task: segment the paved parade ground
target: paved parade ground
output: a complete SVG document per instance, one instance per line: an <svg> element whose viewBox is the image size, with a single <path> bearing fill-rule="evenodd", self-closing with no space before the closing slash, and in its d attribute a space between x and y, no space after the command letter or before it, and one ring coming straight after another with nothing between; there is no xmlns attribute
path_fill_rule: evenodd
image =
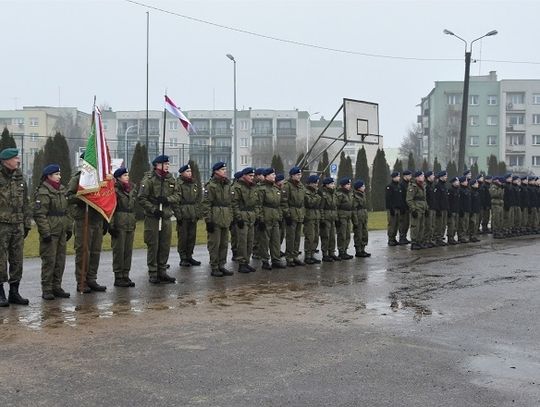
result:
<svg viewBox="0 0 540 407"><path fill-rule="evenodd" d="M178 278L178 284L157 286L148 284L144 249L134 252L132 278L137 283L134 289L112 287L111 252L103 253L98 280L108 286L107 293L75 294L72 256L68 258L63 286L73 294L69 300L42 301L39 279L40 259L26 259L20 293L30 299L30 307L14 306L0 310L0 362L0 406L188 406L540 406L540 268L540 237L524 237L496 241L484 236L481 243L410 252L407 247L387 248L385 232L372 232L368 249L374 257L306 267L241 274L223 278L210 278L206 248L198 245L194 258L204 261L201 267L179 270L177 253L171 253L170 274Z"/></svg>

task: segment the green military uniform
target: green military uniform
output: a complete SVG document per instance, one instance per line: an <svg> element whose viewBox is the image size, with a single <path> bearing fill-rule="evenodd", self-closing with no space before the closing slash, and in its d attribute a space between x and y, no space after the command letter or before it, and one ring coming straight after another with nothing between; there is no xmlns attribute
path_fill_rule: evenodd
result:
<svg viewBox="0 0 540 407"><path fill-rule="evenodd" d="M201 195L199 187L193 180L180 176L177 180L177 194L179 198L179 203L175 212L177 220L176 228L178 240L178 251L182 266L200 265L200 263L192 258L196 241L197 227L197 222L200 217L200 209Z"/></svg>
<svg viewBox="0 0 540 407"><path fill-rule="evenodd" d="M41 284L43 294L51 294L54 296L64 297L65 295L61 285L65 267L66 255L66 241L72 236L73 221L67 214L67 209L68 205L66 197L66 188L60 184L58 190L45 179L35 191L34 200L34 219L37 226L40 238L39 250L42 263L41 270Z"/></svg>
<svg viewBox="0 0 540 407"><path fill-rule="evenodd" d="M115 186L117 201L116 209L110 223L109 232L111 235L111 243L113 259L113 270L115 277L115 285L120 286L135 286L129 277L131 266L134 236L136 225L136 219L134 210L136 194L133 184L124 185L123 183L117 180Z"/></svg>
<svg viewBox="0 0 540 407"><path fill-rule="evenodd" d="M170 249L172 232L171 217L173 216L175 207L180 202L176 190L176 182L172 174L167 172L162 175L158 174L157 170L151 170L145 174L141 181L138 193L138 201L140 205L144 210L145 215L144 224L144 241L147 246L147 264L150 280L153 283L165 282L163 283L175 282L174 278L168 276L166 272Z"/></svg>
<svg viewBox="0 0 540 407"><path fill-rule="evenodd" d="M283 217L285 222L286 234L286 247L285 256L288 265L304 264L298 260L301 236L302 232L302 227L305 215L304 201L306 192L304 185L299 181L289 179L283 185L281 193L281 202Z"/></svg>
<svg viewBox="0 0 540 407"><path fill-rule="evenodd" d="M279 225L282 220L281 201L281 191L272 181L264 181L257 189L259 200L258 228L261 233L261 249L260 253L263 263L268 264L270 259L273 266L280 264L280 232Z"/></svg>
<svg viewBox="0 0 540 407"><path fill-rule="evenodd" d="M232 196L232 200L233 218L236 224L237 232L237 259L240 265L239 272L245 272L254 271L256 270L248 266L252 254L254 237L254 225L259 212L259 199L256 184L251 184L241 179L234 184L231 192Z"/></svg>
<svg viewBox="0 0 540 407"><path fill-rule="evenodd" d="M304 198L305 215L304 220L304 242L305 262L310 265L319 261L314 258L315 251L317 247L319 239L319 224L321 220L320 206L321 200L321 196L318 194L317 189L311 186L307 186Z"/></svg>
<svg viewBox="0 0 540 407"><path fill-rule="evenodd" d="M353 197L354 201L352 218L354 235L354 244L357 257L365 257L365 248L368 243L368 214L365 193L355 189Z"/></svg>
<svg viewBox="0 0 540 407"><path fill-rule="evenodd" d="M340 257L344 260L351 259L351 255L347 254L347 250L349 246L351 237L351 224L353 208L353 192L342 187L335 192L337 211L337 219L336 223L337 235L337 245Z"/></svg>
<svg viewBox="0 0 540 407"><path fill-rule="evenodd" d="M0 288L1 296L0 301L2 306L7 306L3 287L3 283L10 282L9 302L24 305L28 305L28 300L21 297L18 293L19 284L22 277L23 265L23 253L24 239L27 235L31 227L31 220L32 212L28 202L27 185L19 169L11 170L1 164L0 175ZM16 153L7 159L12 158L18 155L18 150L13 149ZM0 155L5 155L7 151L12 149L4 149ZM8 273L8 262L9 264L9 276Z"/></svg>
<svg viewBox="0 0 540 407"><path fill-rule="evenodd" d="M321 248L323 255L323 261L340 261L339 257L335 255L336 241L336 230L335 223L337 219L337 203L334 189L324 186L318 190L321 197L321 219L320 228Z"/></svg>
<svg viewBox="0 0 540 407"><path fill-rule="evenodd" d="M504 222L503 216L504 208L503 210L504 201L503 203L504 190L502 185L498 181L494 181L489 188L489 191L491 199L491 225L493 237L497 239L504 237Z"/></svg>
<svg viewBox="0 0 540 407"><path fill-rule="evenodd" d="M215 174L205 185L202 203L204 218L207 225L208 238L207 247L209 252L211 269L213 273L223 272L227 259L227 250L228 246L229 230L233 217L231 205L231 186L228 178L218 178Z"/></svg>
<svg viewBox="0 0 540 407"><path fill-rule="evenodd" d="M423 185L419 185L417 181L413 180L408 184L406 200L409 209L410 217L411 244L412 243L411 249L418 249L422 246L424 235L425 219L425 215L428 209L426 198L426 193Z"/></svg>

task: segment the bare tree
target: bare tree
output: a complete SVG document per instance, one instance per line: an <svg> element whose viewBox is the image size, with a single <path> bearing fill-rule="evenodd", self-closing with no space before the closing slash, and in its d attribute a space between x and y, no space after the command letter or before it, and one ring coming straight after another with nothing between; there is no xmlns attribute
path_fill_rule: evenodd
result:
<svg viewBox="0 0 540 407"><path fill-rule="evenodd" d="M399 148L399 156L403 159L407 159L411 153L413 158L416 163L422 163L422 152L421 127L417 124L412 124L408 130L406 136L402 140L401 144ZM408 162L406 166L410 166Z"/></svg>

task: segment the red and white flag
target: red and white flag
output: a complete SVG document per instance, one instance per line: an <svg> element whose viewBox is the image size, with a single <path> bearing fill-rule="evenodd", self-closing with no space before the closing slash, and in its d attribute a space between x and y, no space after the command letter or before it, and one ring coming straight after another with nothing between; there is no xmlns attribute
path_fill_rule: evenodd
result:
<svg viewBox="0 0 540 407"><path fill-rule="evenodd" d="M176 105L169 97L165 95L165 109L174 116L178 118L182 124L183 127L189 132L190 130L194 132L195 132L195 130L192 125L190 121L188 119L181 111Z"/></svg>

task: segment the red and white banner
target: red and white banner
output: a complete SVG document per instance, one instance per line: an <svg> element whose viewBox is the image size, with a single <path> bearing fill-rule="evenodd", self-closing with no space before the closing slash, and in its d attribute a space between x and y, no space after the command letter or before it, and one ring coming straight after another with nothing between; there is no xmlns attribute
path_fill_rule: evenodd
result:
<svg viewBox="0 0 540 407"><path fill-rule="evenodd" d="M165 109L174 116L178 118L182 124L183 127L189 132L190 130L194 132L195 132L195 130L192 125L188 119L181 111L176 105L169 97L165 95Z"/></svg>

